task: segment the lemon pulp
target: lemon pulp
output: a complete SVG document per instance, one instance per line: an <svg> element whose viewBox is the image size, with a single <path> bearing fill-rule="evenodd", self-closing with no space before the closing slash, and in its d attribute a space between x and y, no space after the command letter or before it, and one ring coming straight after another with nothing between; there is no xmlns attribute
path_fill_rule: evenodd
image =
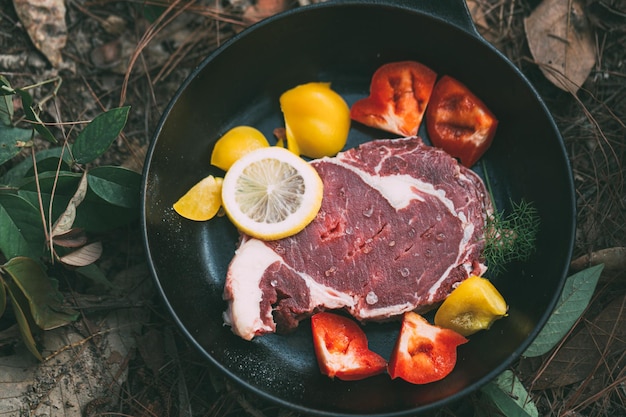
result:
<svg viewBox="0 0 626 417"><path fill-rule="evenodd" d="M314 219L321 205L323 190L323 184L317 172L310 164L284 148L270 147L256 150L249 153L235 162L226 174L222 188L222 201L225 212L236 227L248 235L265 240L279 239L298 233Z"/></svg>

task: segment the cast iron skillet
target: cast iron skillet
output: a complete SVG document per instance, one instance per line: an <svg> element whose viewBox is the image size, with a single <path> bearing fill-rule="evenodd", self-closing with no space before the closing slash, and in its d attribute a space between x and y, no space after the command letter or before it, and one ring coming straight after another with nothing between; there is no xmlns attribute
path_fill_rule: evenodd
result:
<svg viewBox="0 0 626 417"><path fill-rule="evenodd" d="M531 343L549 316L561 291L572 250L575 216L573 184L567 156L559 133L545 105L530 84L514 66L476 33L463 0L363 1L333 1L295 9L266 20L239 34L209 56L189 77L168 106L157 129L146 160L143 187L142 223L149 264L164 301L183 332L209 362L242 386L278 405L318 415L377 415L396 416L431 410L449 404L482 386L509 366ZM193 184L208 174L224 175L209 164L212 147L217 138L233 126L246 124L259 128L271 139L274 127L284 126L278 100L281 93L299 84L312 81L328 81L350 104L367 93L372 72L385 62L414 59L442 74L449 74L467 84L494 112L501 121L493 145L484 157L499 209L508 208L509 199L533 201L540 214L541 226L535 254L527 262L509 265L506 273L492 279L510 305L509 316L497 322L490 330L470 336L471 341L459 348L458 363L453 373L440 382L418 386L382 375L357 382L332 381L319 373L314 357L308 320L292 335L266 335L247 342L233 335L222 321L222 292L227 266L235 250L238 233L225 217L199 223L185 220L172 211L172 204ZM397 323L369 324L365 327L372 349L388 358L399 328ZM354 123L347 148L376 137L391 136Z"/></svg>

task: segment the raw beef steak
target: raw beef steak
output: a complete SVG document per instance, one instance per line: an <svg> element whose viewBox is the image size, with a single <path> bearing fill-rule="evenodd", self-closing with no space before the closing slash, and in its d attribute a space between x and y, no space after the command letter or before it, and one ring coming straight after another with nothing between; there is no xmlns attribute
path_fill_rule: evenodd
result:
<svg viewBox="0 0 626 417"><path fill-rule="evenodd" d="M402 139L376 140L339 154L335 157L311 161L324 182L324 195L321 209L313 222L297 235L275 241L261 241L244 235L227 272L224 295L229 304L223 318L235 333L247 341L260 334L293 329L303 319L320 310L342 308L361 321L387 319L411 310L423 310L443 300L456 284L472 274L482 274L486 268L481 262L485 217L492 209L484 183L474 172L462 166L444 151L425 145L419 137Z"/></svg>

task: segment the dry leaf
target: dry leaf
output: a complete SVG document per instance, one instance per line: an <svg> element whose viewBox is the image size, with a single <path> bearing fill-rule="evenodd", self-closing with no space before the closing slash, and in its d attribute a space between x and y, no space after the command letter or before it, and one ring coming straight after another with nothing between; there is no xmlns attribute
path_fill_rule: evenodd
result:
<svg viewBox="0 0 626 417"><path fill-rule="evenodd" d="M126 21L122 18L118 16L114 15L110 15L100 23L104 30L108 33L112 35L118 36L122 35L127 27Z"/></svg>
<svg viewBox="0 0 626 417"><path fill-rule="evenodd" d="M547 79L563 90L576 93L587 78L595 63L596 51L593 35L582 5L577 0L544 0L524 22L525 31L531 53Z"/></svg>
<svg viewBox="0 0 626 417"><path fill-rule="evenodd" d="M482 5L479 1L475 0L466 0L467 7L470 12L473 21L479 30L482 28L488 28L489 26L486 19L485 12Z"/></svg>
<svg viewBox="0 0 626 417"><path fill-rule="evenodd" d="M24 403L23 398L33 384L36 369L39 363L26 348L22 347L13 355L0 357L0 390L2 394L0 401L0 416L20 416L24 410Z"/></svg>
<svg viewBox="0 0 626 417"><path fill-rule="evenodd" d="M466 3L474 24L480 34L486 40L498 48L498 40L494 30L489 24L487 18L487 11L489 4L482 0L466 0Z"/></svg>
<svg viewBox="0 0 626 417"><path fill-rule="evenodd" d="M135 334L139 332L143 321L147 319L146 314L142 313L139 317L134 309L113 311L99 322L101 338L86 338L71 327L67 326L46 332L43 341L44 354L51 358L41 364L22 346L17 346L15 355L0 357L0 415L9 417L27 415L57 417L82 417L87 404L96 398L106 397L114 403L117 389L126 381L128 369L126 361L135 348Z"/></svg>
<svg viewBox="0 0 626 417"><path fill-rule="evenodd" d="M83 246L71 253L60 258L59 257L59 261L64 264L78 267L90 265L100 258L103 249L101 242L95 242L90 244Z"/></svg>
<svg viewBox="0 0 626 417"><path fill-rule="evenodd" d="M9 356L0 356L0 417L35 416L60 417L80 417L96 415L119 415L121 390L127 380L129 368L128 361L136 352L136 336L150 320L150 310L146 308L106 308L111 311L97 316L97 324L87 319L78 322L73 326L66 326L43 332L41 351L46 360L42 362L37 361L21 343L17 326L9 333L8 329L0 332L0 340L4 343L6 338L14 339L15 353ZM123 297L129 307L138 305L139 300L145 300L153 291L148 279L149 273L145 264L138 264L120 272L118 280L123 283L126 289L133 288L133 292L125 289ZM109 302L118 297L78 296L78 306L92 307L97 311L103 311ZM109 412L91 413L91 408L98 403L103 403Z"/></svg>
<svg viewBox="0 0 626 417"><path fill-rule="evenodd" d="M74 228L62 234L58 234L53 237L53 244L59 246L67 248L77 248L82 246L86 244L88 240L86 234L83 229L78 228Z"/></svg>
<svg viewBox="0 0 626 417"><path fill-rule="evenodd" d="M136 336L137 349L147 367L151 370L154 376L158 376L165 362L164 335L161 329L149 328L144 334Z"/></svg>
<svg viewBox="0 0 626 417"><path fill-rule="evenodd" d="M87 172L85 171L77 188L77 190L70 200L63 214L58 218L53 226L51 233L52 237L65 234L71 230L76 216L76 209L84 199L88 188Z"/></svg>
<svg viewBox="0 0 626 417"><path fill-rule="evenodd" d="M64 0L13 0L14 5L17 15L24 26L31 40L37 49L42 52L54 67L59 67L62 63L61 51L65 46L67 39L67 28L65 20L65 16L66 10Z"/></svg>
<svg viewBox="0 0 626 417"><path fill-rule="evenodd" d="M614 247L610 248L602 249L580 257L572 261L570 265L571 269L576 270L581 270L591 265L604 264L607 270L620 271L626 271L626 247Z"/></svg>

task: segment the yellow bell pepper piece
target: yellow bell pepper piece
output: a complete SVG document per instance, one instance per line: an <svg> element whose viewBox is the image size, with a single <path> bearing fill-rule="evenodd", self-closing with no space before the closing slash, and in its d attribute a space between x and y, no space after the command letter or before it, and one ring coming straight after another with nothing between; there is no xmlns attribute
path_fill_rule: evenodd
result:
<svg viewBox="0 0 626 417"><path fill-rule="evenodd" d="M332 156L343 149L346 143L351 123L349 107L340 95L331 89L330 83L320 82L312 82L297 86L283 93L280 98L280 105L284 117L288 149L298 155L302 155L313 158L320 158L324 156Z"/></svg>
<svg viewBox="0 0 626 417"><path fill-rule="evenodd" d="M480 330L487 329L498 319L506 316L508 307L503 297L488 279L476 276L471 276L459 284L444 301L437 311L434 320L436 325L454 330L466 337Z"/></svg>

